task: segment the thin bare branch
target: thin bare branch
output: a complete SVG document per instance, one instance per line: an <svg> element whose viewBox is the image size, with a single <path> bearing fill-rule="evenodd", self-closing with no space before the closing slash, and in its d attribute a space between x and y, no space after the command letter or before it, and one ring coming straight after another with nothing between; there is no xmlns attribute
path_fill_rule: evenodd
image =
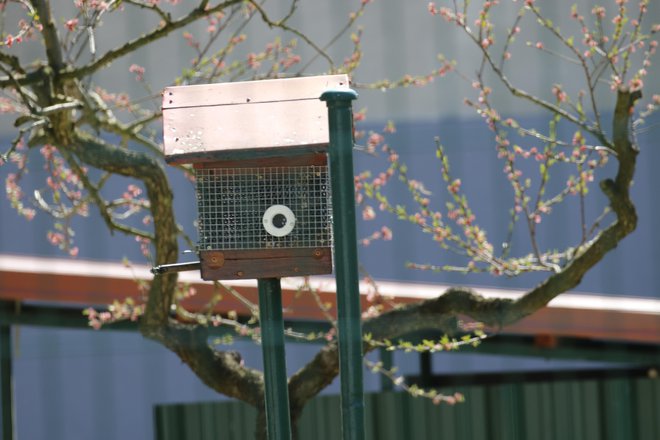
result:
<svg viewBox="0 0 660 440"><path fill-rule="evenodd" d="M270 27L275 27L291 33L299 37L307 44L315 50L315 52L327 61L332 70L334 67L334 60L328 55L324 49L320 47L306 35L298 30L287 25L285 20L275 21L272 20L261 6L255 0L250 0L250 4L259 12L264 22Z"/></svg>

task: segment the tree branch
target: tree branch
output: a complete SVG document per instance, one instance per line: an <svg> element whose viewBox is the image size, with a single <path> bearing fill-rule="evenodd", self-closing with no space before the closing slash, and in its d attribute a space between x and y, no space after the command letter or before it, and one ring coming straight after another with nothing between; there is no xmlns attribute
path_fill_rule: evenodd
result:
<svg viewBox="0 0 660 440"><path fill-rule="evenodd" d="M115 60L135 51L164 37L174 31L182 28L198 19L203 18L220 11L230 6L241 2L241 0L228 0L210 8L205 8L203 3L187 15L177 20L168 22L163 26L126 43L120 47L109 51L96 60L84 66L77 68L73 68L66 70L61 73L63 78L78 78L90 75L95 72L111 63Z"/></svg>
<svg viewBox="0 0 660 440"><path fill-rule="evenodd" d="M175 262L178 258L178 247L177 243L178 229L175 222L172 203L173 197L166 174L160 162L150 155L120 148L109 144L84 132L76 131L74 142L70 145L59 147L68 149L86 164L105 171L138 179L144 183L149 201L156 234L154 242L156 265ZM170 306L172 302L177 279L176 273L169 273L156 276L150 288L148 301L141 329L146 336L161 340L163 328L167 325Z"/></svg>
<svg viewBox="0 0 660 440"><path fill-rule="evenodd" d="M208 344L208 329L200 326L190 327L171 324L161 342L176 353L206 385L220 393L243 401L257 408L263 405L264 399L263 376L261 372L241 365L240 357L237 353L213 350Z"/></svg>
<svg viewBox="0 0 660 440"><path fill-rule="evenodd" d="M8 66L15 72L21 74L26 73L20 64L18 57L0 51L0 61Z"/></svg>
<svg viewBox="0 0 660 440"><path fill-rule="evenodd" d="M57 73L64 67L63 56L60 48L61 46L59 36L51 15L51 11L50 0L33 0L34 6L39 16L39 20L43 27L42 34L49 66Z"/></svg>
<svg viewBox="0 0 660 440"><path fill-rule="evenodd" d="M499 328L512 324L546 306L552 299L578 285L584 275L624 238L635 229L637 221L635 208L629 196L629 190L634 172L637 152L629 138L631 108L640 95L622 88L618 92L614 123L614 146L618 154L619 165L616 178L601 182L601 186L609 199L611 208L618 218L583 248L580 254L561 271L550 276L543 282L516 300L497 298L484 298L471 289L457 287L449 289L441 296L386 312L363 323L363 333L371 335L373 340L398 338L420 330L438 330L450 334L457 330L458 316L468 316L488 326ZM289 380L289 391L293 418L301 411L306 402L331 383L339 372L337 342L332 342L321 349L310 363L294 374ZM365 353L374 348L366 344L362 347Z"/></svg>
<svg viewBox="0 0 660 440"><path fill-rule="evenodd" d="M330 56L326 53L324 49L320 47L304 34L301 32L287 25L286 20L291 16L291 12L286 16L284 20L276 21L271 20L268 15L258 2L250 0L250 4L259 12L264 22L270 27L275 27L292 33L300 38L314 50L319 55L327 61L332 70L334 67L334 62Z"/></svg>
<svg viewBox="0 0 660 440"><path fill-rule="evenodd" d="M149 295L145 313L141 322L141 330L144 335L160 342L175 352L193 371L206 384L213 389L228 396L240 399L258 408L263 402L263 377L260 372L243 367L240 362L233 353L214 351L208 344L208 330L202 326L190 327L182 326L169 319L169 312L177 279L176 274L163 274L155 276L149 290ZM68 149L84 162L95 167L106 171L136 178L142 180L146 186L155 228L157 232L154 242L156 253L156 264L170 263L177 260L177 230L172 209L172 196L164 170L156 159L146 154L138 153L113 146L82 132L76 132L77 143Z"/></svg>
<svg viewBox="0 0 660 440"><path fill-rule="evenodd" d="M606 146L611 147L605 135L598 125L594 126L589 125L582 121L577 117L563 109L545 100L535 96L519 88L514 86L492 58L487 48L482 46L479 40L470 30L466 25L461 25L462 28L483 54L483 58L488 64L493 72L506 88L512 95L526 100L564 118L577 126L582 128L593 135Z"/></svg>

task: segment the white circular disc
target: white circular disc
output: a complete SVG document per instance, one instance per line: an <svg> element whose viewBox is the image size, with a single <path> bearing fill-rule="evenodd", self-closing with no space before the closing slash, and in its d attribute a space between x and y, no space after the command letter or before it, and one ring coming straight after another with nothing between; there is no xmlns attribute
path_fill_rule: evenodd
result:
<svg viewBox="0 0 660 440"><path fill-rule="evenodd" d="M282 237L291 233L295 226L296 218L291 209L284 205L271 205L265 212L262 219L262 222L265 229L270 235L277 237ZM276 226L273 222L276 216L281 215L286 219L285 224L280 227Z"/></svg>

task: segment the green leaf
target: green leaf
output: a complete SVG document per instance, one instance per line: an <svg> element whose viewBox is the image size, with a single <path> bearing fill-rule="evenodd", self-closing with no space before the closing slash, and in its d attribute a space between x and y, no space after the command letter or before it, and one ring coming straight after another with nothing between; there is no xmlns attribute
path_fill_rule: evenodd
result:
<svg viewBox="0 0 660 440"><path fill-rule="evenodd" d="M365 194L370 198L373 198L373 185L370 184L365 182L363 185Z"/></svg>

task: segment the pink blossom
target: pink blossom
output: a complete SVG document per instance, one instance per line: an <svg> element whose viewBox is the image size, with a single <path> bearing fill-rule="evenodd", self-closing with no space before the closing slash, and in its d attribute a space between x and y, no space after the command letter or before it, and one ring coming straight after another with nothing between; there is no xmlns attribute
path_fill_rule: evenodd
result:
<svg viewBox="0 0 660 440"><path fill-rule="evenodd" d="M367 141L367 143L369 151L374 151L376 147L384 141L384 137L381 135L377 133L371 133Z"/></svg>
<svg viewBox="0 0 660 440"><path fill-rule="evenodd" d="M584 138L580 131L576 131L572 139L572 144L576 146L583 144Z"/></svg>
<svg viewBox="0 0 660 440"><path fill-rule="evenodd" d="M457 194L460 189L461 184L461 180L459 179L455 179L448 187L448 189L451 193L456 194Z"/></svg>
<svg viewBox="0 0 660 440"><path fill-rule="evenodd" d="M140 245L140 249L142 254L146 259L150 258L150 250L149 245L151 241L150 239L138 236L136 236L135 239Z"/></svg>
<svg viewBox="0 0 660 440"><path fill-rule="evenodd" d="M136 80L138 81L142 81L144 76L145 70L145 68L140 66L136 64L132 64L129 68L129 72L132 73L136 74Z"/></svg>
<svg viewBox="0 0 660 440"><path fill-rule="evenodd" d="M631 91L639 90L642 89L644 84L641 78L633 78L629 83L629 87Z"/></svg>
<svg viewBox="0 0 660 440"><path fill-rule="evenodd" d="M282 66L284 69L288 69L297 64L301 62L301 57L298 55L291 55L285 59L280 62Z"/></svg>
<svg viewBox="0 0 660 440"><path fill-rule="evenodd" d="M379 315L379 308L375 306L370 306L366 311L362 313L362 317L365 318L371 318L375 317Z"/></svg>
<svg viewBox="0 0 660 440"><path fill-rule="evenodd" d="M187 44L192 47L196 47L195 48L199 47L199 43L195 41L195 40L193 36L190 32L184 32L183 35L184 39L185 39Z"/></svg>
<svg viewBox="0 0 660 440"><path fill-rule="evenodd" d="M59 182L55 182L52 176L48 176L46 180L47 184L51 189L56 190L58 189L60 185Z"/></svg>
<svg viewBox="0 0 660 440"><path fill-rule="evenodd" d="M127 191L123 193L123 198L130 200L131 200L137 197L142 193L142 189L136 185L132 184L131 184L127 186Z"/></svg>
<svg viewBox="0 0 660 440"><path fill-rule="evenodd" d="M231 44L235 45L240 43L246 40L247 36L243 34L236 37L234 37L230 40ZM194 47L198 47L200 43L196 43Z"/></svg>
<svg viewBox="0 0 660 440"><path fill-rule="evenodd" d="M65 27L70 31L74 31L76 28L79 22L80 21L76 18L74 18L67 20L65 23Z"/></svg>
<svg viewBox="0 0 660 440"><path fill-rule="evenodd" d="M59 245L63 243L64 239L64 235L60 233L57 233L50 231L47 234L47 238L49 242L53 245Z"/></svg>
<svg viewBox="0 0 660 440"><path fill-rule="evenodd" d="M36 211L34 209L26 208L27 209L23 209L21 213L28 221L32 220L35 216L36 215Z"/></svg>
<svg viewBox="0 0 660 440"><path fill-rule="evenodd" d="M370 206L368 205L363 208L362 214L362 218L365 220L373 220L376 216L374 209Z"/></svg>
<svg viewBox="0 0 660 440"><path fill-rule="evenodd" d="M260 67L261 63L258 59L257 55L254 53L250 53L247 57L247 62L248 66L252 69L257 69Z"/></svg>
<svg viewBox="0 0 660 440"><path fill-rule="evenodd" d="M331 328L324 336L325 339L329 342L333 340L335 336L336 330L335 332L335 328Z"/></svg>
<svg viewBox="0 0 660 440"><path fill-rule="evenodd" d="M567 97L565 92L562 90L560 86L555 85L552 89L552 92L555 96L558 102L565 102Z"/></svg>

